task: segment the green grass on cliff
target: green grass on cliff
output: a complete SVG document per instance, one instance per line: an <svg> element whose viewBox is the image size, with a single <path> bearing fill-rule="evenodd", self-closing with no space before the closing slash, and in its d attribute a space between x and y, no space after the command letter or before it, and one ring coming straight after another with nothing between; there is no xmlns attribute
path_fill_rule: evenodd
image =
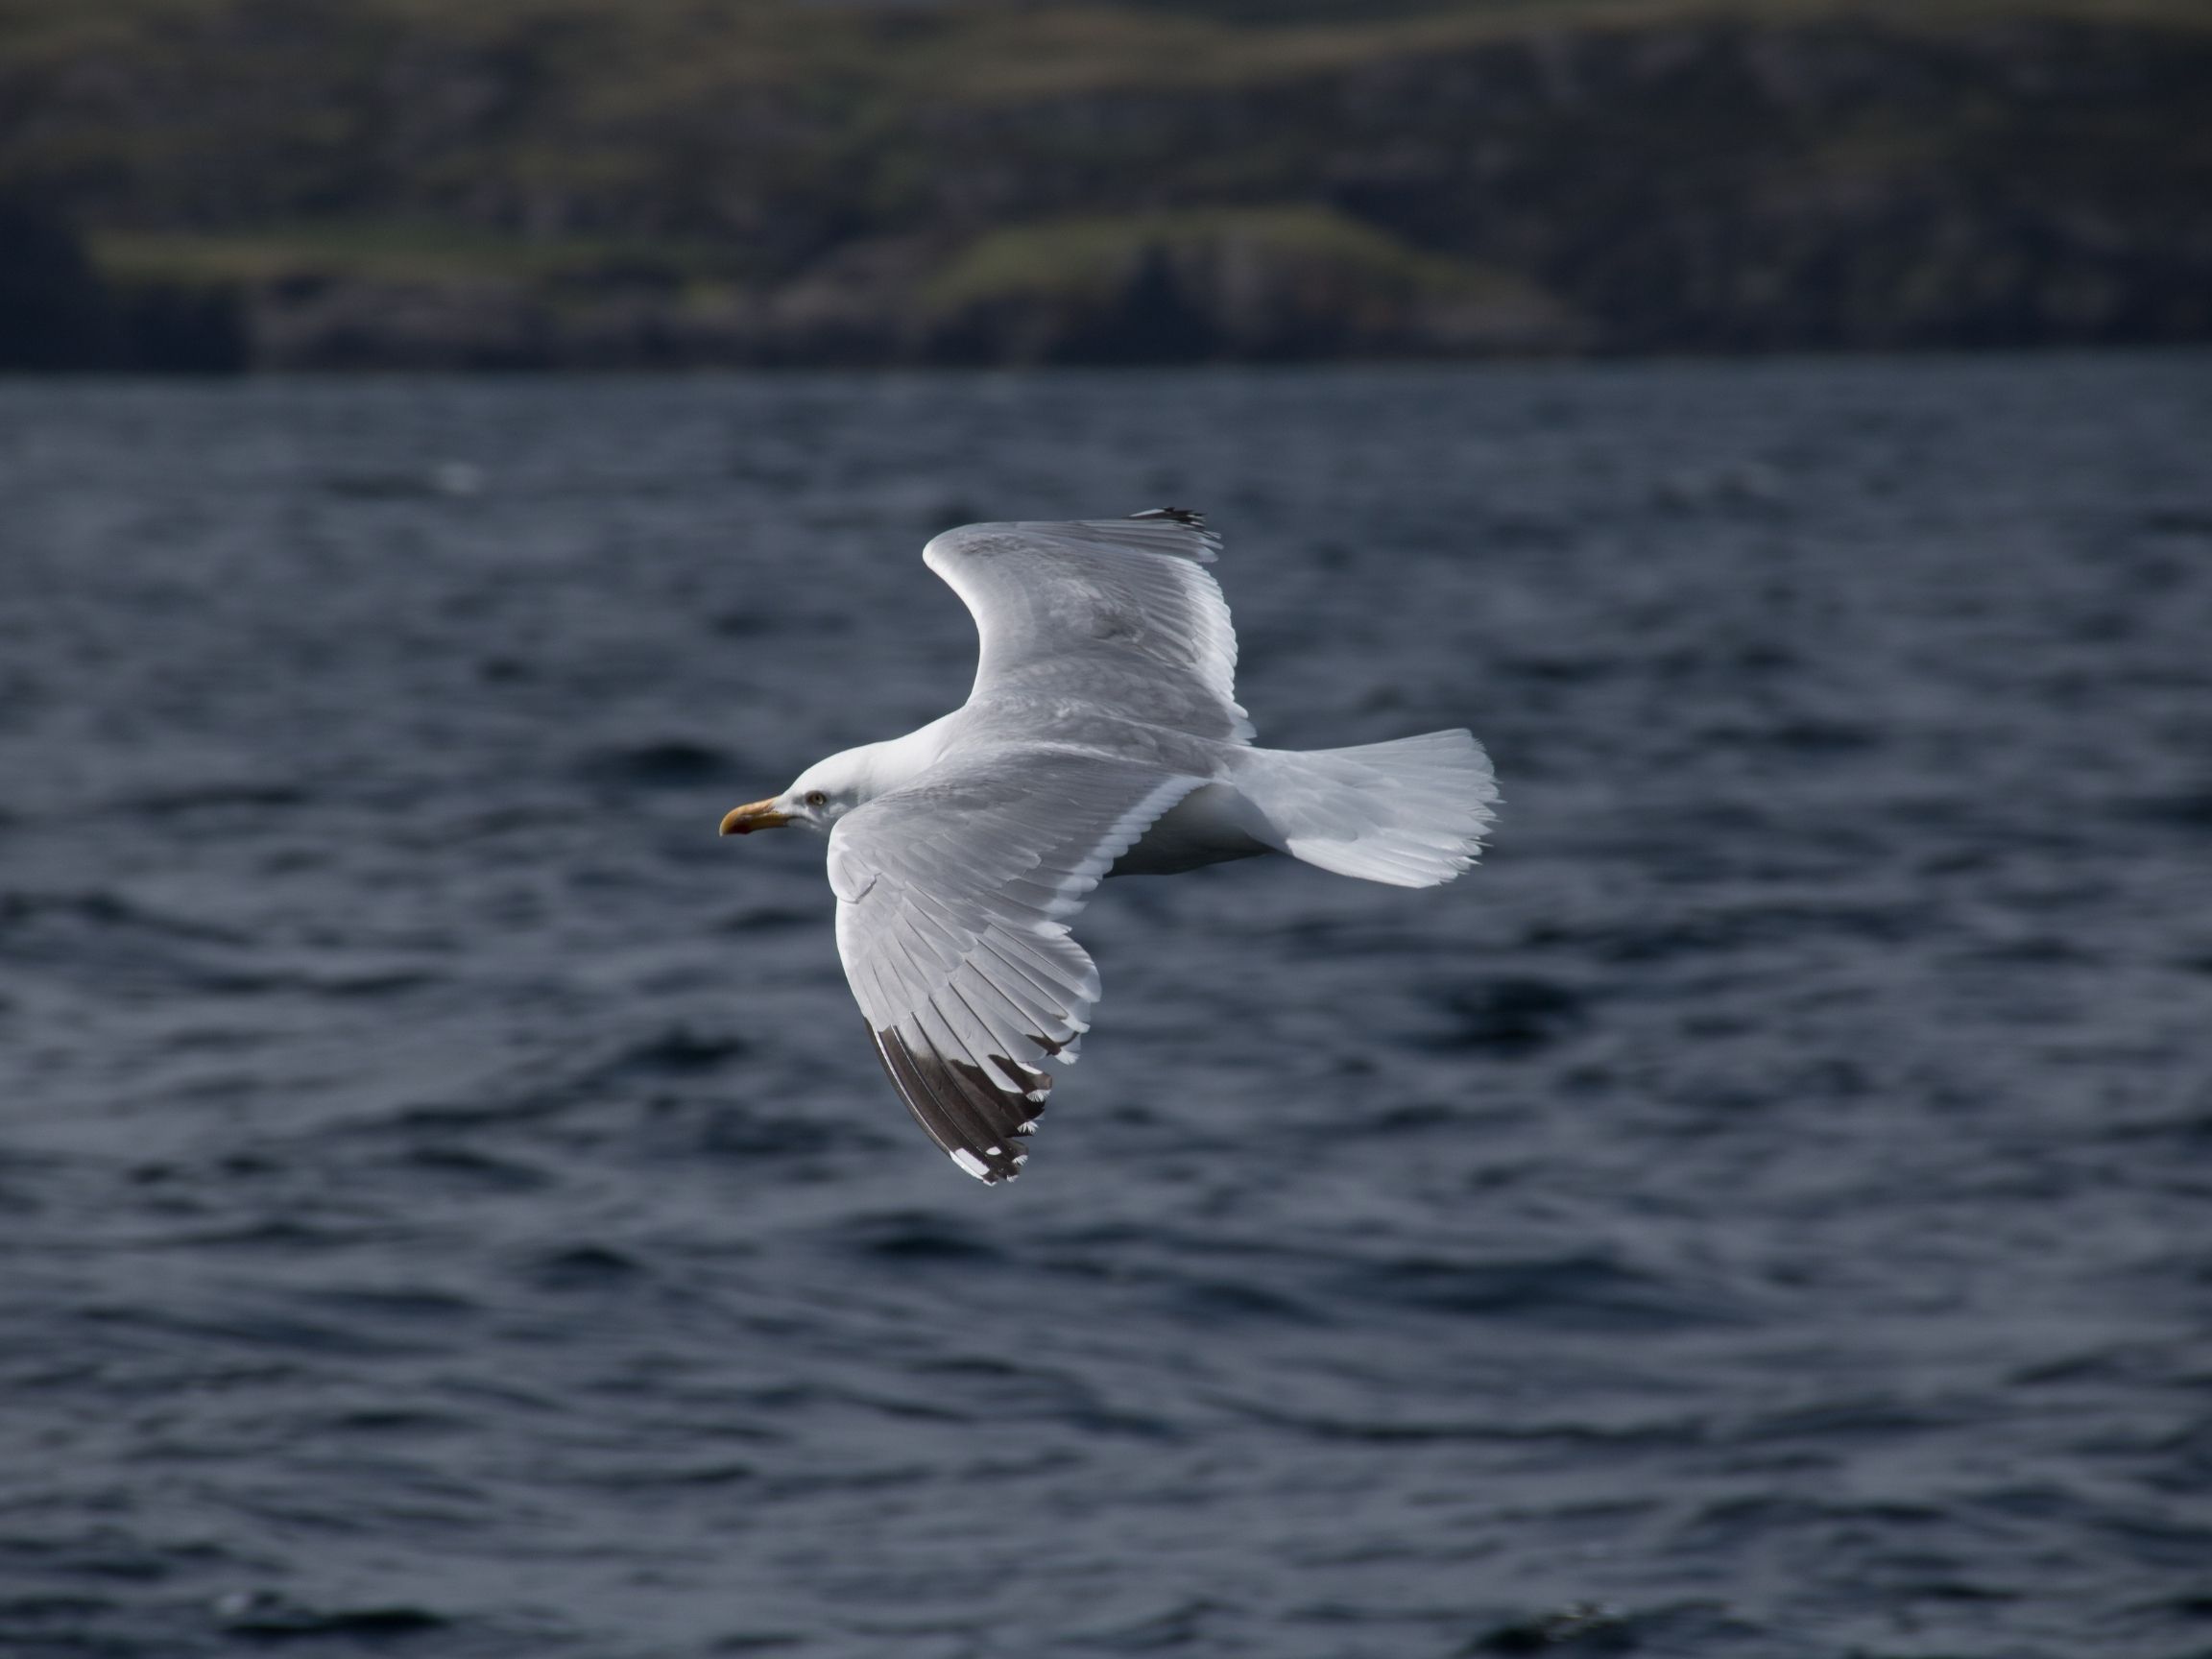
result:
<svg viewBox="0 0 2212 1659"><path fill-rule="evenodd" d="M1242 245L1267 255L1287 255L1344 274L1375 288L1474 298L1495 295L1502 278L1455 260L1430 254L1336 212L1297 205L1066 218L1011 227L985 234L938 272L924 294L925 302L941 311L1025 297L1092 299L1119 287L1132 265L1149 252L1224 251Z"/></svg>
<svg viewBox="0 0 2212 1659"><path fill-rule="evenodd" d="M1853 15L1919 30L2017 17L2212 28L2212 7L2201 0L1147 0L1034 5L1012 0L854 0L837 6L801 0L333 0L285 13L252 0L0 0L0 74L42 70L126 72L135 65L197 65L207 96L276 70L373 90L382 50L400 46L530 58L545 96L572 102L583 114L618 116L685 105L713 89L772 86L850 108L858 116L949 101L1021 99L1146 85L1237 84L1342 68L1360 60L1452 49L1509 36L1564 29L1627 27L1707 17L1782 24ZM248 113L205 108L208 119Z"/></svg>
<svg viewBox="0 0 2212 1659"><path fill-rule="evenodd" d="M682 240L524 239L428 223L339 220L327 223L290 224L235 232L107 232L91 238L91 252L103 273L125 281L254 283L300 277L336 276L398 285L436 285L496 282L525 283L622 275L633 280L679 285L732 277L733 258L728 248Z"/></svg>

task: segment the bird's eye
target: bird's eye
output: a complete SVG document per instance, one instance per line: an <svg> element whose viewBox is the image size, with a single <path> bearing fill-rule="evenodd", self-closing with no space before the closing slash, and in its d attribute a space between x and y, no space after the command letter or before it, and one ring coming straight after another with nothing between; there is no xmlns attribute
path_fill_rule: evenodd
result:
<svg viewBox="0 0 2212 1659"><path fill-rule="evenodd" d="M828 797L824 791L818 790L811 790L805 797L805 804L809 806L818 808L827 805Z"/></svg>

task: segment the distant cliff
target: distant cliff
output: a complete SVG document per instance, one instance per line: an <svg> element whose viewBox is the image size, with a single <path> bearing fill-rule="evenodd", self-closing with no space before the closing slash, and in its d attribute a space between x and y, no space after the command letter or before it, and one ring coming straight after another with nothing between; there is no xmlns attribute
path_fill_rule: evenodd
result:
<svg viewBox="0 0 2212 1659"><path fill-rule="evenodd" d="M2212 341L2212 14L2190 5L1934 1L1910 10L1838 3L1537 0L1526 5L1302 6L1298 24L1237 21L1266 7L734 4L715 11L672 0L517 0L479 11L390 0L124 0L76 10L0 0L0 190L46 206L0 223L0 247L63 323L13 323L16 363L316 368L1063 361L1949 347ZM73 265L55 215L65 212L91 256Z"/></svg>

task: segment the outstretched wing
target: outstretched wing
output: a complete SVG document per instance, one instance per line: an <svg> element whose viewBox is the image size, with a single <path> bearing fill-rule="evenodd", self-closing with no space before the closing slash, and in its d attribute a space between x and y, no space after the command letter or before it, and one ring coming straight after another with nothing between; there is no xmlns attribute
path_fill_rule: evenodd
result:
<svg viewBox="0 0 2212 1659"><path fill-rule="evenodd" d="M958 756L842 818L830 836L828 869L838 901L836 937L846 974L890 1078L924 1129L967 1172L990 1183L1017 1173L1052 1080L1043 1062L1070 1059L1100 990L1095 968L1065 926L1113 862L1163 813L1204 781L1080 751L1046 747L996 747Z"/></svg>
<svg viewBox="0 0 2212 1659"><path fill-rule="evenodd" d="M1205 738L1243 742L1254 733L1233 691L1237 647L1227 605L1204 565L1214 561L1221 544L1197 514L1164 508L1124 520L977 524L945 532L926 544L924 561L957 592L976 620L981 651L971 705L1001 697L1079 703Z"/></svg>

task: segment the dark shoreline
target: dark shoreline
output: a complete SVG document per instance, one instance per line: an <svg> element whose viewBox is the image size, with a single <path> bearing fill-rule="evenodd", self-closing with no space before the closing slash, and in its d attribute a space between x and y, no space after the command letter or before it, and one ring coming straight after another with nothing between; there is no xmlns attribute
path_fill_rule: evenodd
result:
<svg viewBox="0 0 2212 1659"><path fill-rule="evenodd" d="M350 146L415 156L410 171L266 145L213 95L175 82L235 45L239 23L97 60L128 107L0 58L0 94L30 112L0 135L0 198L10 198L0 367L139 370L649 369L1562 357L2155 345L2212 340L2211 28L2077 8L2039 12L1668 13L1601 22L1561 12L1422 53L1350 30L1338 58L1182 85L1102 79L1076 91L1019 96L886 86L854 92L859 113L809 113L803 86L747 83L645 104L617 131L593 128L589 76L540 62L522 37L486 60L428 33L388 44L397 95L349 114ZM256 87L262 125L287 132L360 67L303 23L304 69ZM484 91L536 87L536 105L423 132L414 109L458 79ZM598 180L594 144L619 156L629 189Z"/></svg>

